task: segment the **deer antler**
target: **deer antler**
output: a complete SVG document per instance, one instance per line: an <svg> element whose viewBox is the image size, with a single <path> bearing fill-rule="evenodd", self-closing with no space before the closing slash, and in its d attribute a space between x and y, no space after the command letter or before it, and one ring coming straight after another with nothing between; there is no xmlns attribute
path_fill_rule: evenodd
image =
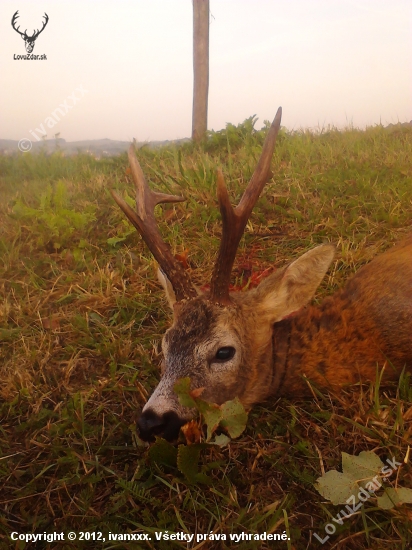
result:
<svg viewBox="0 0 412 550"><path fill-rule="evenodd" d="M19 16L18 13L18 9L14 14L12 18L12 25L13 29L26 39L30 39L34 41L44 29L48 22L49 18L47 14L45 13L43 17L46 19L43 23L41 30L37 30L39 29L33 31L33 35L29 37L27 34L27 28L23 34L20 30L19 32L20 25L16 28L15 24Z"/></svg>
<svg viewBox="0 0 412 550"><path fill-rule="evenodd" d="M47 14L45 13L43 17L45 18L45 21L44 21L41 29L39 31L37 28L37 32L33 33L32 39L36 39L39 35L44 29L48 22L49 18Z"/></svg>
<svg viewBox="0 0 412 550"><path fill-rule="evenodd" d="M18 13L18 9L14 14L11 21L13 29L17 32L22 36L25 36L26 34L19 31L20 26L16 28L15 24L19 16ZM27 28L26 31L27 33Z"/></svg>
<svg viewBox="0 0 412 550"><path fill-rule="evenodd" d="M216 303L225 305L230 303L229 292L230 276L237 249L248 219L270 175L270 165L278 132L280 127L282 109L279 108L270 128L264 144L261 156L250 181L237 207L232 208L222 172L218 170L217 185L217 194L222 220L222 235L221 242L211 281L210 300Z"/></svg>
<svg viewBox="0 0 412 550"><path fill-rule="evenodd" d="M157 204L179 202L184 201L185 198L151 191L146 181L142 170L135 155L133 145L131 145L128 152L128 156L131 170L136 189L136 212L119 196L113 190L111 193L114 199L140 234L151 252L170 281L178 301L195 297L197 293L182 265L178 261L171 253L168 246L163 240L158 228L154 213L154 209Z"/></svg>

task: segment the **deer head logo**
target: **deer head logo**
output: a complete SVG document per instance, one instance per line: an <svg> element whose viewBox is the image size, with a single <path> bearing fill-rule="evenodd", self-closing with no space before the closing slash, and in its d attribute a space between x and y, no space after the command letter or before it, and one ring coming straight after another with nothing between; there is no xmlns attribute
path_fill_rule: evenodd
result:
<svg viewBox="0 0 412 550"><path fill-rule="evenodd" d="M19 31L20 26L16 28L15 24L18 17L18 11L16 11L12 19L11 23L14 30L19 33L25 42L25 46L27 53L31 54L35 46L35 42L39 35L44 29L48 22L49 18L45 12L44 16L45 20L41 29L33 32L32 36L27 36L27 28L24 33Z"/></svg>

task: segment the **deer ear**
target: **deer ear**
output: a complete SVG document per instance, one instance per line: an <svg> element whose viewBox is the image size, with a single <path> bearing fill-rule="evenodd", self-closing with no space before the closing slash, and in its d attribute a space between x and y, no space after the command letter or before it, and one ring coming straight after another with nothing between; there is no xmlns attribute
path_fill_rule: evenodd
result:
<svg viewBox="0 0 412 550"><path fill-rule="evenodd" d="M176 300L176 296L172 285L170 281L164 272L158 267L157 274L158 280L162 286L165 292L167 300L171 308L175 313L175 308L173 307L177 304ZM193 285L198 295L202 295L204 293L200 289Z"/></svg>
<svg viewBox="0 0 412 550"><path fill-rule="evenodd" d="M173 307L176 302L176 296L171 283L164 272L159 268L158 267L157 273L157 277L165 292L168 303L173 311Z"/></svg>
<svg viewBox="0 0 412 550"><path fill-rule="evenodd" d="M272 323L278 322L303 307L310 301L323 278L334 257L335 249L333 245L321 245L304 254L280 272L275 273L263 281L256 290L257 307L258 313Z"/></svg>

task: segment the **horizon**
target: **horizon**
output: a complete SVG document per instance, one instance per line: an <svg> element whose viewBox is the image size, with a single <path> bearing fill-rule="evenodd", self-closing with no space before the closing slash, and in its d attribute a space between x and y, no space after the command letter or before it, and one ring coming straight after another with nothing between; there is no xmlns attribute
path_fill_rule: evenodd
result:
<svg viewBox="0 0 412 550"><path fill-rule="evenodd" d="M290 133L296 133L308 131L315 134L320 134L324 132L337 131L342 132L355 130L358 131L367 131L368 129L380 126L384 129L399 126L412 126L412 120L408 121L391 123L385 126L381 123L372 124L361 128L350 125L339 128L329 124L327 127L309 128L302 128L291 130L282 125L280 127ZM50 136L37 142L38 144L59 141L69 144L74 143L107 141L133 144L133 138L131 141L104 137L91 139L85 138L70 140L63 137L58 137ZM191 141L191 137L187 136L182 138L145 141L136 141L137 144L152 143L159 143ZM0 137L0 141L12 141L17 144L19 140L15 140L8 138L4 138ZM255 126L254 130L259 131L264 128L256 128Z"/></svg>

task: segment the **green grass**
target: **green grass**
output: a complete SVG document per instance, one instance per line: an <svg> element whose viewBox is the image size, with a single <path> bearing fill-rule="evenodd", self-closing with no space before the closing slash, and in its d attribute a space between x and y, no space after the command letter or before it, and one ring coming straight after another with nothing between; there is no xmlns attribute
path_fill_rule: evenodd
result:
<svg viewBox="0 0 412 550"><path fill-rule="evenodd" d="M383 459L394 456L401 463L412 438L412 388L408 376L390 390L364 387L303 402L282 400L253 409L245 434L225 448L207 447L200 449L198 470L204 474L202 484L181 474L172 448L160 456L139 443L134 427L139 411L159 379L160 341L171 317L156 279L154 261L109 194L112 187L133 196L126 156L99 161L83 155L67 158L55 155L0 157L0 395L0 548L33 548L10 542L10 533L89 531L151 534L152 542L68 542L38 543L36 548L187 548L183 543L155 540L154 531L198 533L287 533L291 541L273 543L240 541L238 549L319 547L312 532L325 536L324 527L340 509L325 501L312 485L324 470L340 468L341 452L355 454L372 449ZM317 134L280 132L272 166L274 173L252 215L238 253L233 277L283 264L319 242L330 241L337 245L338 257L316 297L333 292L364 263L408 234L412 224L412 130L376 127L362 131L351 129L341 132L333 129ZM221 230L215 196L215 172L221 166L234 202L238 201L259 157L265 132L253 132L254 119L212 134L200 148L189 144L155 151L143 148L137 156L151 185L161 191L186 195L187 202L157 208L160 229L176 254L189 250L190 275L198 286L208 283ZM340 526L324 547L355 549L407 549L412 543L412 511L407 505L384 511L370 502ZM411 462L402 465L393 483L412 488ZM192 543L191 548L231 548L231 542Z"/></svg>

